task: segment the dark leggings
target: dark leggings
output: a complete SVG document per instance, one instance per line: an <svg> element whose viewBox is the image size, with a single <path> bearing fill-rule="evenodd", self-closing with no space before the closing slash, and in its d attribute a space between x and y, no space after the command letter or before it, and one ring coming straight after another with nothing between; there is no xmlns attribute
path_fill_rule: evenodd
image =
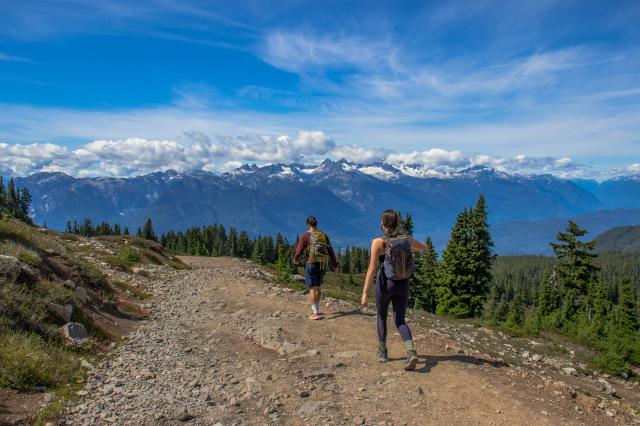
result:
<svg viewBox="0 0 640 426"><path fill-rule="evenodd" d="M384 277L382 272L380 272L377 279L377 283L375 291L375 297L377 312L377 330L379 341L386 341L387 333L387 321L389 304L392 304L393 308L395 325L398 329L403 341L412 339L411 332L405 320L406 311L409 300L409 293L410 289L409 280L405 280L393 281Z"/></svg>

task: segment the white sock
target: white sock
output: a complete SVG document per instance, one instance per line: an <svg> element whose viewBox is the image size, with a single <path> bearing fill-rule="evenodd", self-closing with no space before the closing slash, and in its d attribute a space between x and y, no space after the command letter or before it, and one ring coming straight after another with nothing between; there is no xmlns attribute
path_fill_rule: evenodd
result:
<svg viewBox="0 0 640 426"><path fill-rule="evenodd" d="M311 305L312 309L314 314L317 314L319 310L318 306L319 305L315 303Z"/></svg>

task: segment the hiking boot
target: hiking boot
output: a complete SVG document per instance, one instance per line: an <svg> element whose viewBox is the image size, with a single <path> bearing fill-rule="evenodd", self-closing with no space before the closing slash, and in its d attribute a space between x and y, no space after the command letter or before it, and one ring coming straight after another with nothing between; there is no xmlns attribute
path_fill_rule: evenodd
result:
<svg viewBox="0 0 640 426"><path fill-rule="evenodd" d="M376 355L376 357L380 363L385 363L389 361L387 354L387 350L379 349Z"/></svg>
<svg viewBox="0 0 640 426"><path fill-rule="evenodd" d="M415 350L411 351L407 351L407 358L405 363L404 368L406 371L410 371L415 370L417 363L418 365L419 359Z"/></svg>

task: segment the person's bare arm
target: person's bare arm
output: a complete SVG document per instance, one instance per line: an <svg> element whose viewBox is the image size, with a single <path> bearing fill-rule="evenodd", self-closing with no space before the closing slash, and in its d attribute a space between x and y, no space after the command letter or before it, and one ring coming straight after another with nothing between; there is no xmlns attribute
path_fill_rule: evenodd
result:
<svg viewBox="0 0 640 426"><path fill-rule="evenodd" d="M381 238L377 238L372 241L371 249L370 260L365 280L361 301L361 305L366 305L367 301L367 295L369 289L373 283L374 276L377 268L379 264L379 257L382 253L383 247L383 241Z"/></svg>
<svg viewBox="0 0 640 426"><path fill-rule="evenodd" d="M410 237L411 245L413 250L418 251L424 251L428 249L427 245L419 241L412 237Z"/></svg>

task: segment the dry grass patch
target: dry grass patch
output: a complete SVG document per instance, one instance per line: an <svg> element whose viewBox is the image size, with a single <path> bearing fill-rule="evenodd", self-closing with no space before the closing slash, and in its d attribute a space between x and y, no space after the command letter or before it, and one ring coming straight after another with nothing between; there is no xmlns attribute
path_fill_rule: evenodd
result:
<svg viewBox="0 0 640 426"><path fill-rule="evenodd" d="M142 289L138 287L121 281L113 280L112 283L114 286L122 291L126 291L135 297L143 300L152 297Z"/></svg>

